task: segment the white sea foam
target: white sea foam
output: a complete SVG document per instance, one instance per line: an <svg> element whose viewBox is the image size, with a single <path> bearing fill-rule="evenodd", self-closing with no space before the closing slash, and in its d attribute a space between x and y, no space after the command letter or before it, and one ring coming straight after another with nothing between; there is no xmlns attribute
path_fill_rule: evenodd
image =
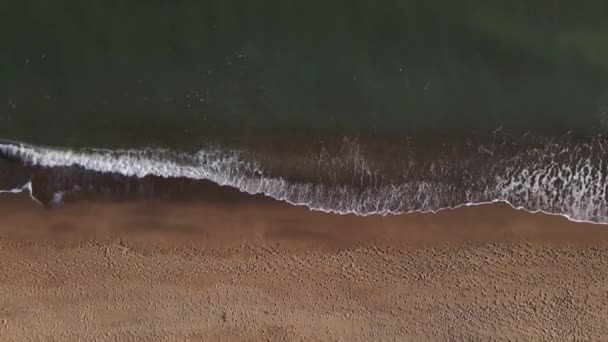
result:
<svg viewBox="0 0 608 342"><path fill-rule="evenodd" d="M20 187L15 188L6 190L1 190L0 188L0 194L3 193L8 193L17 194L26 191L29 193L31 198L37 203L42 205L42 203L33 195L33 191L32 184L29 180L27 183Z"/></svg>
<svg viewBox="0 0 608 342"><path fill-rule="evenodd" d="M385 215L412 212L435 212L442 209L498 202L505 202L515 208L564 216L571 220L598 223L608 223L604 166L601 162L595 164L588 158L571 162L572 158L559 162L553 159L536 163L522 164L520 156L498 161L487 169L485 178L480 178L474 189L462 188L464 183L453 183L420 179L416 180L405 177L398 182L378 182L356 189L349 185L290 181L280 177L266 175L262 164L238 151L222 151L218 149L206 149L193 154L180 153L164 149L124 150L86 149L78 150L44 147L15 143L1 143L0 156L19 160L25 164L51 168L76 166L89 171L118 174L131 177L157 176L167 178L182 178L208 180L223 186L230 186L250 194L261 194L296 205L303 205L313 210L341 214L354 214L363 216L375 214ZM358 149L346 157L353 165L353 175L373 177L373 172ZM447 169L440 163L431 163L430 170L435 173ZM3 192L32 191L31 183L27 183L24 187ZM319 163L324 162L320 156ZM470 170L459 170L465 173Z"/></svg>

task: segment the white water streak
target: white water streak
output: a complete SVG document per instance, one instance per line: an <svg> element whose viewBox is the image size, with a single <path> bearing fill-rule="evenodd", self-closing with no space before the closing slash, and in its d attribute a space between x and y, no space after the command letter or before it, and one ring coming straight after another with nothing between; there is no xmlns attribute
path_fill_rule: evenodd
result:
<svg viewBox="0 0 608 342"><path fill-rule="evenodd" d="M33 194L33 189L31 181L28 181L27 183L20 187L18 187L13 189L5 190L1 190L0 188L0 194L3 193L7 193L16 194L21 193L25 191L27 191L32 199L37 203L41 205L43 204L37 199L35 197Z"/></svg>
<svg viewBox="0 0 608 342"><path fill-rule="evenodd" d="M454 193L454 188L444 184L424 181L407 181L400 184L390 184L379 187L369 187L361 191L354 191L349 186L327 185L300 182L289 182L282 178L265 176L259 163L253 160L245 160L238 151L225 152L217 150L203 150L191 155L162 149L150 150L107 150L97 149L75 150L32 146L18 143L0 143L0 156L19 160L25 164L51 168L77 166L89 171L120 174L124 176L141 178L147 176L209 180L218 184L230 186L250 194L261 194L296 205L302 205L314 210L338 214L353 214L364 216L375 214L383 215L416 212L436 212L444 209L500 202L504 202L517 209L563 216L573 221L596 223L608 223L604 213L606 207L605 198L595 198L599 196L605 196L604 187L593 183L602 178L600 169L594 169L589 161L583 161L577 166L579 170L572 170L570 165L553 164L544 169L513 168L504 175L496 175L496 183L486 188L483 193L469 194L467 189L459 189L468 192L460 203L452 203L449 196ZM32 186L30 181L21 188L1 191L14 193L28 190L32 195ZM568 191L563 196L567 201L560 203L553 202L557 191ZM565 186L555 187L555 178L560 176ZM552 169L554 176L550 176Z"/></svg>

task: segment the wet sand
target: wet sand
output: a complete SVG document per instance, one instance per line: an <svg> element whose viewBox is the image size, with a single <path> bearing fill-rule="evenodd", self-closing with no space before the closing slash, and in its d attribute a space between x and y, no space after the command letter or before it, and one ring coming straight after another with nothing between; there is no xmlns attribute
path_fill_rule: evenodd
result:
<svg viewBox="0 0 608 342"><path fill-rule="evenodd" d="M570 222L561 217L526 213L501 204L462 208L438 213L366 218L325 214L256 197L232 194L219 200L147 201L83 200L52 209L42 208L24 194L0 196L0 333L3 341L45 340L164 340L187 341L233 340L439 341L496 340L608 340L608 227Z"/></svg>

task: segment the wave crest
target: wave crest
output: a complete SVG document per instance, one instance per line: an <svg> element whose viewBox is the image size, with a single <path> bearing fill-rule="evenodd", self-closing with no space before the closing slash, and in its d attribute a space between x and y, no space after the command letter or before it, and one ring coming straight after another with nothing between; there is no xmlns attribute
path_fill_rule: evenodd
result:
<svg viewBox="0 0 608 342"><path fill-rule="evenodd" d="M356 140L345 139L342 147L334 153L322 148L319 153L306 155L296 167L311 169L308 177L295 177L289 174L277 174L266 160L268 156L257 158L253 152L207 148L192 154L164 149L121 150L56 148L9 142L0 142L0 155L6 159L15 160L25 165L47 168L77 167L85 171L139 178L150 176L210 181L220 185L233 187L250 194L261 194L296 205L303 205L313 210L342 214L371 215L399 214L417 211L426 212L466 205L504 201L515 207L565 216L572 220L600 223L608 223L606 164L604 160L604 143L601 139L579 144L548 143L526 148L500 148L496 145L469 147L466 153L449 154L444 151L428 158L409 153L403 159L390 161L393 171L389 172L363 150ZM281 163L280 158L273 163Z"/></svg>

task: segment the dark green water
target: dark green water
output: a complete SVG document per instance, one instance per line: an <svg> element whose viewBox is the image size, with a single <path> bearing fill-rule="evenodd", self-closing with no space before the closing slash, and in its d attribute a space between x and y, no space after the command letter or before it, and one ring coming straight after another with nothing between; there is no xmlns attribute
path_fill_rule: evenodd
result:
<svg viewBox="0 0 608 342"><path fill-rule="evenodd" d="M0 14L0 137L30 142L72 146L140 146L144 145L194 147L213 136L274 135L285 132L313 135L450 136L484 135L499 127L518 134L529 131L549 136L571 131L584 136L608 130L608 4L604 1L402 1L126 1L59 1L25 0L5 3Z"/></svg>
<svg viewBox="0 0 608 342"><path fill-rule="evenodd" d="M238 1L152 0L112 1L22 0L0 6L0 138L24 143L0 142L0 189L28 189L42 202L55 203L78 192L144 192L151 196L196 188L199 182L209 181L323 211L364 215L428 211L465 204L503 201L522 208L563 215L576 220L608 223L608 68L608 1L527 0L501 1L465 0Z"/></svg>

